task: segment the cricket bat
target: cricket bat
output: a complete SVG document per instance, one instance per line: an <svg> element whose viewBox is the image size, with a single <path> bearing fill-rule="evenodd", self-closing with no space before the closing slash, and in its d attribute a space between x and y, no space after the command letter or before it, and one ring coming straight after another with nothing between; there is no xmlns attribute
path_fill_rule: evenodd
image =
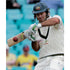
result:
<svg viewBox="0 0 70 70"><path fill-rule="evenodd" d="M21 33L7 40L8 46L10 47L24 40L25 39L27 38L24 36L24 32ZM38 29L36 25L31 29L35 31ZM31 36L33 39L35 38L31 35Z"/></svg>
<svg viewBox="0 0 70 70"><path fill-rule="evenodd" d="M7 40L8 46L10 47L22 41L27 37L24 36L24 32L21 33Z"/></svg>

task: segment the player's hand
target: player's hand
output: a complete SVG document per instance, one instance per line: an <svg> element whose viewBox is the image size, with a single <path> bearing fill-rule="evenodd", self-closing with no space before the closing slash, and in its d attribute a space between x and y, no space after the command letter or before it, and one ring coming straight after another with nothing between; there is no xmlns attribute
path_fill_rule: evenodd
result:
<svg viewBox="0 0 70 70"><path fill-rule="evenodd" d="M28 32L27 38L32 41L36 41L35 35L36 33L36 31L38 28L35 22L34 24L30 25ZM29 35L29 36L28 37L28 35Z"/></svg>
<svg viewBox="0 0 70 70"><path fill-rule="evenodd" d="M36 41L35 36L35 34L31 31L33 30L29 29L24 31L24 36L30 40L32 41Z"/></svg>
<svg viewBox="0 0 70 70"><path fill-rule="evenodd" d="M36 30L41 27L43 26L39 23L38 26L35 22L34 24L32 24L29 28L34 35L36 31Z"/></svg>
<svg viewBox="0 0 70 70"><path fill-rule="evenodd" d="M36 23L35 23L31 25L28 30L24 31L25 38L26 36L28 39L32 41L36 41L36 37L35 33L36 35L36 30L42 26L40 24L36 25Z"/></svg>
<svg viewBox="0 0 70 70"><path fill-rule="evenodd" d="M30 26L29 28L32 34L35 34L37 29L38 29L36 23L35 23L31 25Z"/></svg>
<svg viewBox="0 0 70 70"><path fill-rule="evenodd" d="M35 34L33 34L29 36L28 39L32 41L36 41L36 37Z"/></svg>

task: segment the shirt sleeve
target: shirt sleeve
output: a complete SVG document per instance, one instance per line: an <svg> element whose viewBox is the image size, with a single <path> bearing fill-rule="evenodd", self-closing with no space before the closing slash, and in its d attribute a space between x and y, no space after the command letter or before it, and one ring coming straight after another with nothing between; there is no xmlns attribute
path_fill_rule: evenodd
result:
<svg viewBox="0 0 70 70"><path fill-rule="evenodd" d="M60 29L62 27L63 23L61 17L57 15L56 15L52 17L56 17L60 20L59 24L54 25L55 28Z"/></svg>

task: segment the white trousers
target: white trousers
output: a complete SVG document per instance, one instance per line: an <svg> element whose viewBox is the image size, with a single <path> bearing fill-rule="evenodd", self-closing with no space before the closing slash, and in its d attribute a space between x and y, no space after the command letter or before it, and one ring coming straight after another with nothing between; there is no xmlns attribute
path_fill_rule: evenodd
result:
<svg viewBox="0 0 70 70"><path fill-rule="evenodd" d="M38 60L38 64L36 65L35 70L63 70L64 64L64 56L52 56L54 57L49 57L41 59Z"/></svg>

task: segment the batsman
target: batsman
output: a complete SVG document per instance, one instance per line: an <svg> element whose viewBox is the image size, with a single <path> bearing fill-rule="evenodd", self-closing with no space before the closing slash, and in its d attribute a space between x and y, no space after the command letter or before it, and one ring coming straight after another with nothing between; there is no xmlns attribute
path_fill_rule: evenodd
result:
<svg viewBox="0 0 70 70"><path fill-rule="evenodd" d="M40 48L38 63L35 68L35 70L62 70L64 66L64 28L61 17L57 15L54 15L52 18L50 15L49 8L43 3L36 3L33 9L34 19L36 19L40 22L37 24L35 23L30 26L29 29L24 32L25 37L26 37L30 40L32 41L32 47L34 50L35 51L39 51Z"/></svg>

